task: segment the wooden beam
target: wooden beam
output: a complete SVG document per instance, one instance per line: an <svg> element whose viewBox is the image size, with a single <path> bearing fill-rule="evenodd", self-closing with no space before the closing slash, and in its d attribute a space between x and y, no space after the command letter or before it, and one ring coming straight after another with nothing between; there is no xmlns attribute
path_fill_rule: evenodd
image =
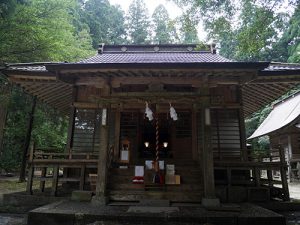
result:
<svg viewBox="0 0 300 225"><path fill-rule="evenodd" d="M67 100L68 101L71 103L72 101L72 94L70 93L60 94L62 93L57 93L57 94L47 98L44 98L47 103L51 104L55 102L56 103L60 103Z"/></svg>
<svg viewBox="0 0 300 225"><path fill-rule="evenodd" d="M243 94L250 98L253 103L254 103L254 102L261 106L262 107L268 104L269 102L270 104L270 102L264 99L262 99L262 98L251 93L251 91L247 91L249 92L246 92Z"/></svg>
<svg viewBox="0 0 300 225"><path fill-rule="evenodd" d="M147 85L151 83L156 83L158 82L163 84L184 85L191 85L194 87L200 87L202 83L202 79L198 78L176 78L170 79L167 77L135 77L131 78L125 77L118 77L120 78L115 77L117 78L112 78L111 83L113 88L117 88L121 86L122 85L140 85L144 84Z"/></svg>
<svg viewBox="0 0 300 225"><path fill-rule="evenodd" d="M69 90L71 94L71 87L69 86L55 85L55 86L53 85L52 87L48 87L43 90L41 90L37 92L36 91L34 95L38 96L39 98L43 98L43 97L51 95L54 93L58 92L61 93L59 94L64 93Z"/></svg>
<svg viewBox="0 0 300 225"><path fill-rule="evenodd" d="M300 81L300 76L294 77L290 77L284 76L280 78L276 77L272 77L264 78L259 77L256 79L248 83L251 84L269 84L280 83L282 84L287 83L291 84L290 83L298 84Z"/></svg>
<svg viewBox="0 0 300 225"><path fill-rule="evenodd" d="M54 76L49 76L42 74L32 75L34 74L27 74L29 75L21 74L17 75L17 74L14 75L10 74L9 76L9 80L11 80L13 82L19 82L17 81L21 79L36 80L40 81L47 80L51 80L55 81L56 79L56 77Z"/></svg>
<svg viewBox="0 0 300 225"><path fill-rule="evenodd" d="M262 96L268 100L269 101L273 101L275 100L274 95L275 94L271 94L273 93L269 91L271 90L266 91L266 90L258 86L254 85L248 88L252 89L250 90L252 91L256 94L260 96Z"/></svg>

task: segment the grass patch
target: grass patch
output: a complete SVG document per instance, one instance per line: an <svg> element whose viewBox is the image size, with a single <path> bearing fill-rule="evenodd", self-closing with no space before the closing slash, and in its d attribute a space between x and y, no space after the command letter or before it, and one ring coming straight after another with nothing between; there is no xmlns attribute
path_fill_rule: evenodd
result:
<svg viewBox="0 0 300 225"><path fill-rule="evenodd" d="M26 188L27 182L20 182L17 180L0 180L0 194L10 193L15 192L19 192L26 191ZM40 182L38 181L34 181L33 184L32 188L35 189L39 189ZM51 182L46 182L45 188L46 186L46 188L51 186Z"/></svg>

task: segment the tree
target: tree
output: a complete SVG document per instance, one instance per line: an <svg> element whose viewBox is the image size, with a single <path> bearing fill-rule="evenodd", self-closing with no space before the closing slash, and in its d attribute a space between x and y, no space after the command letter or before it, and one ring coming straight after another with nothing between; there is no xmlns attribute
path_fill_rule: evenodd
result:
<svg viewBox="0 0 300 225"><path fill-rule="evenodd" d="M220 53L225 55L225 56L233 59L250 61L263 60L267 55L271 56L272 47L279 39L288 15L280 12L278 10L283 2L283 0L265 0L267 1L257 0L254 1L250 0L235 1L225 0L221 1L199 0L172 0L182 6L184 5L187 10L186 14L193 21L202 21L210 39L217 40L220 44Z"/></svg>
<svg viewBox="0 0 300 225"><path fill-rule="evenodd" d="M148 15L148 11L145 4L143 0L133 0L129 7L127 18L128 36L129 34L129 42L133 44L145 44L150 42L149 37L150 39L150 30L149 32L150 23Z"/></svg>
<svg viewBox="0 0 300 225"><path fill-rule="evenodd" d="M181 25L180 31L181 33L181 42L187 44L195 44L199 43L199 40L196 27L197 23L189 18L188 15L184 15L181 19L180 21Z"/></svg>
<svg viewBox="0 0 300 225"><path fill-rule="evenodd" d="M32 0L25 3L18 3L12 13L0 21L0 30L6 31L0 33L0 62L21 62L44 61L75 61L92 54L92 50L89 36L85 36L85 39L78 35L72 22L72 16L69 12L77 5L75 0L60 1L56 0Z"/></svg>
<svg viewBox="0 0 300 225"><path fill-rule="evenodd" d="M281 47L282 51L280 52L285 58L288 62L295 62L299 63L300 61L300 53L299 55L300 49L300 4L298 4L293 15L290 20L288 28L284 33L278 44L280 48Z"/></svg>
<svg viewBox="0 0 300 225"><path fill-rule="evenodd" d="M88 24L93 41L93 47L98 48L98 43L115 44L121 44L125 42L125 33L126 35L124 24L124 13L119 6L111 6L108 0L88 0L84 5L82 19L84 23Z"/></svg>
<svg viewBox="0 0 300 225"><path fill-rule="evenodd" d="M172 39L172 31L174 31L174 26L169 17L169 15L167 11L163 5L161 4L158 6L157 6L152 15L153 26L154 28L154 38L153 38L155 43L164 44L173 42Z"/></svg>
<svg viewBox="0 0 300 225"><path fill-rule="evenodd" d="M93 53L89 31L88 27L84 24L76 25L77 18L76 15L79 15L77 1L73 0L59 1L61 0L35 0L27 1L1 1L0 8L1 12L0 27L1 31L6 31L0 33L0 64L6 62L58 61L76 61ZM1 150L0 163L0 168L9 171L19 168L22 154L21 150L26 136L26 127L30 103L30 98L19 87L13 87L9 98L4 92L8 85L5 79L0 79L0 115L2 123L6 119L3 143ZM56 111L39 103L37 107L35 120L33 125L32 140L40 147L46 147L53 146L60 150L63 149L66 141L66 135L67 119L63 116L59 115ZM8 108L8 113L6 117L6 111L5 104ZM3 3L15 3L9 5Z"/></svg>

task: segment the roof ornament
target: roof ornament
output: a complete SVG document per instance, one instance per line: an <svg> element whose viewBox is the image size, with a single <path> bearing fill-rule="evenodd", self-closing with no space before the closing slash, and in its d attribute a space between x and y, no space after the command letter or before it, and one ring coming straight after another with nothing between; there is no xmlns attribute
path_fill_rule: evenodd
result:
<svg viewBox="0 0 300 225"><path fill-rule="evenodd" d="M216 43L214 42L212 42L210 46L210 49L212 54L216 54Z"/></svg>
<svg viewBox="0 0 300 225"><path fill-rule="evenodd" d="M187 49L189 52L193 51L193 47L192 46L188 46Z"/></svg>
<svg viewBox="0 0 300 225"><path fill-rule="evenodd" d="M100 43L99 46L98 50L98 54L102 54L104 50L104 47L105 43Z"/></svg>

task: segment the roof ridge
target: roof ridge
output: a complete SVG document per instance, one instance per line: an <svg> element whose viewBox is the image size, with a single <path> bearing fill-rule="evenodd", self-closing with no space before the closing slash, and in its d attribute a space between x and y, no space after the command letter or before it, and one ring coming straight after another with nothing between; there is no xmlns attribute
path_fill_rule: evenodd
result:
<svg viewBox="0 0 300 225"><path fill-rule="evenodd" d="M184 54L182 53L194 54L198 53L199 55L199 53L203 54L206 53L214 54L209 51L204 51L200 50L202 51L128 51L124 52L116 51L111 51L107 52L99 53L97 55L114 54L139 54L143 53L150 54L169 53L179 53ZM217 55L219 55L218 53Z"/></svg>

